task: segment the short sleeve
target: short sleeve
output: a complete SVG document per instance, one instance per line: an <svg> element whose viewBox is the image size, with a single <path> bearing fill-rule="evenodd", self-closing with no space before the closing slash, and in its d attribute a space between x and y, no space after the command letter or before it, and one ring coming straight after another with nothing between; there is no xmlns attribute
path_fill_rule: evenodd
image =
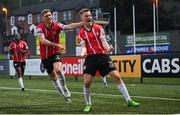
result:
<svg viewBox="0 0 180 115"><path fill-rule="evenodd" d="M36 35L43 34L43 32L41 27L37 26L36 31Z"/></svg>
<svg viewBox="0 0 180 115"><path fill-rule="evenodd" d="M25 49L29 49L26 42L24 42Z"/></svg>
<svg viewBox="0 0 180 115"><path fill-rule="evenodd" d="M64 24L63 24L59 22L58 25L61 29L62 30L64 30Z"/></svg>
<svg viewBox="0 0 180 115"><path fill-rule="evenodd" d="M100 38L105 38L106 36L104 29L101 27L100 28Z"/></svg>
<svg viewBox="0 0 180 115"><path fill-rule="evenodd" d="M10 43L9 48L10 49L12 49L12 43Z"/></svg>

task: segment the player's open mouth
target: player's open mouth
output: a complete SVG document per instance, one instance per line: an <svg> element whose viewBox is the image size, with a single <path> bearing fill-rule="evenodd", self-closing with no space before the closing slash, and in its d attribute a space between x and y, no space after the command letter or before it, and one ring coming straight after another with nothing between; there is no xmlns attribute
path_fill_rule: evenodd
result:
<svg viewBox="0 0 180 115"><path fill-rule="evenodd" d="M90 22L93 20L89 19L86 21Z"/></svg>
<svg viewBox="0 0 180 115"><path fill-rule="evenodd" d="M47 20L49 24L52 22L52 19L49 19Z"/></svg>

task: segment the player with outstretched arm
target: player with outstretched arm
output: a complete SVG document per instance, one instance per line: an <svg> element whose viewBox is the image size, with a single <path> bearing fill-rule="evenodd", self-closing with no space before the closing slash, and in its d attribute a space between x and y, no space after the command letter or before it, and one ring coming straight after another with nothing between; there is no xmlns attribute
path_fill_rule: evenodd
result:
<svg viewBox="0 0 180 115"><path fill-rule="evenodd" d="M55 87L61 96L62 95L63 95L66 103L70 103L71 102L70 97L71 95L66 85L65 79L64 75L62 71L62 58L61 53L64 49L65 50L60 43L59 39L59 35L62 30L67 29L71 29L76 28L82 26L82 24L81 22L77 23L72 23L67 25L63 25L63 24L57 22L53 22L52 18L52 14L50 10L48 9L43 9L41 13L42 23L40 23L37 27L37 35L40 39L40 53L42 62L47 72L50 76L52 80Z"/></svg>

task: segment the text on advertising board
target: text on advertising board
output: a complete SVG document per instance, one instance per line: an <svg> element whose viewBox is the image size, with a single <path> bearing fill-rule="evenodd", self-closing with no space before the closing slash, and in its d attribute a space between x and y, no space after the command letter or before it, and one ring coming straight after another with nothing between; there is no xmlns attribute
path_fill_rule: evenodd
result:
<svg viewBox="0 0 180 115"><path fill-rule="evenodd" d="M141 56L139 55L130 55L128 56L111 56L112 59L117 68L117 69L120 73L122 77L141 77L141 66L140 62L141 60Z"/></svg>

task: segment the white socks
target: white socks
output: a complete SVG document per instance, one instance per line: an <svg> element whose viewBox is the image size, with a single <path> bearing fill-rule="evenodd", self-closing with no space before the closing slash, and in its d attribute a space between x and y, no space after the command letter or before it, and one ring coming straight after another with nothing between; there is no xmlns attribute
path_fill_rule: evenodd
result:
<svg viewBox="0 0 180 115"><path fill-rule="evenodd" d="M131 99L128 92L126 87L124 83L122 81L122 83L117 85L118 90L119 90L125 99L127 103L130 99L131 101Z"/></svg>
<svg viewBox="0 0 180 115"><path fill-rule="evenodd" d="M20 76L20 78L18 78L18 81L21 88L24 88L23 80Z"/></svg>
<svg viewBox="0 0 180 115"><path fill-rule="evenodd" d="M64 74L60 73L59 76L59 78L58 78L60 82L60 84L64 92L68 92L66 91L68 90L66 86L65 78Z"/></svg>
<svg viewBox="0 0 180 115"><path fill-rule="evenodd" d="M62 92L62 90L59 80L52 80L53 82L54 87L56 88L59 94L64 96L64 92Z"/></svg>
<svg viewBox="0 0 180 115"><path fill-rule="evenodd" d="M101 77L103 81L104 84L107 84L107 76L103 76L105 77Z"/></svg>
<svg viewBox="0 0 180 115"><path fill-rule="evenodd" d="M86 104L87 105L91 105L91 98L90 89L85 87L86 86L83 86L84 96Z"/></svg>
<svg viewBox="0 0 180 115"><path fill-rule="evenodd" d="M63 90L66 97L70 97L71 95L71 94L68 89L66 85L65 77L63 73L60 73L59 77L57 78L59 79L62 90Z"/></svg>

